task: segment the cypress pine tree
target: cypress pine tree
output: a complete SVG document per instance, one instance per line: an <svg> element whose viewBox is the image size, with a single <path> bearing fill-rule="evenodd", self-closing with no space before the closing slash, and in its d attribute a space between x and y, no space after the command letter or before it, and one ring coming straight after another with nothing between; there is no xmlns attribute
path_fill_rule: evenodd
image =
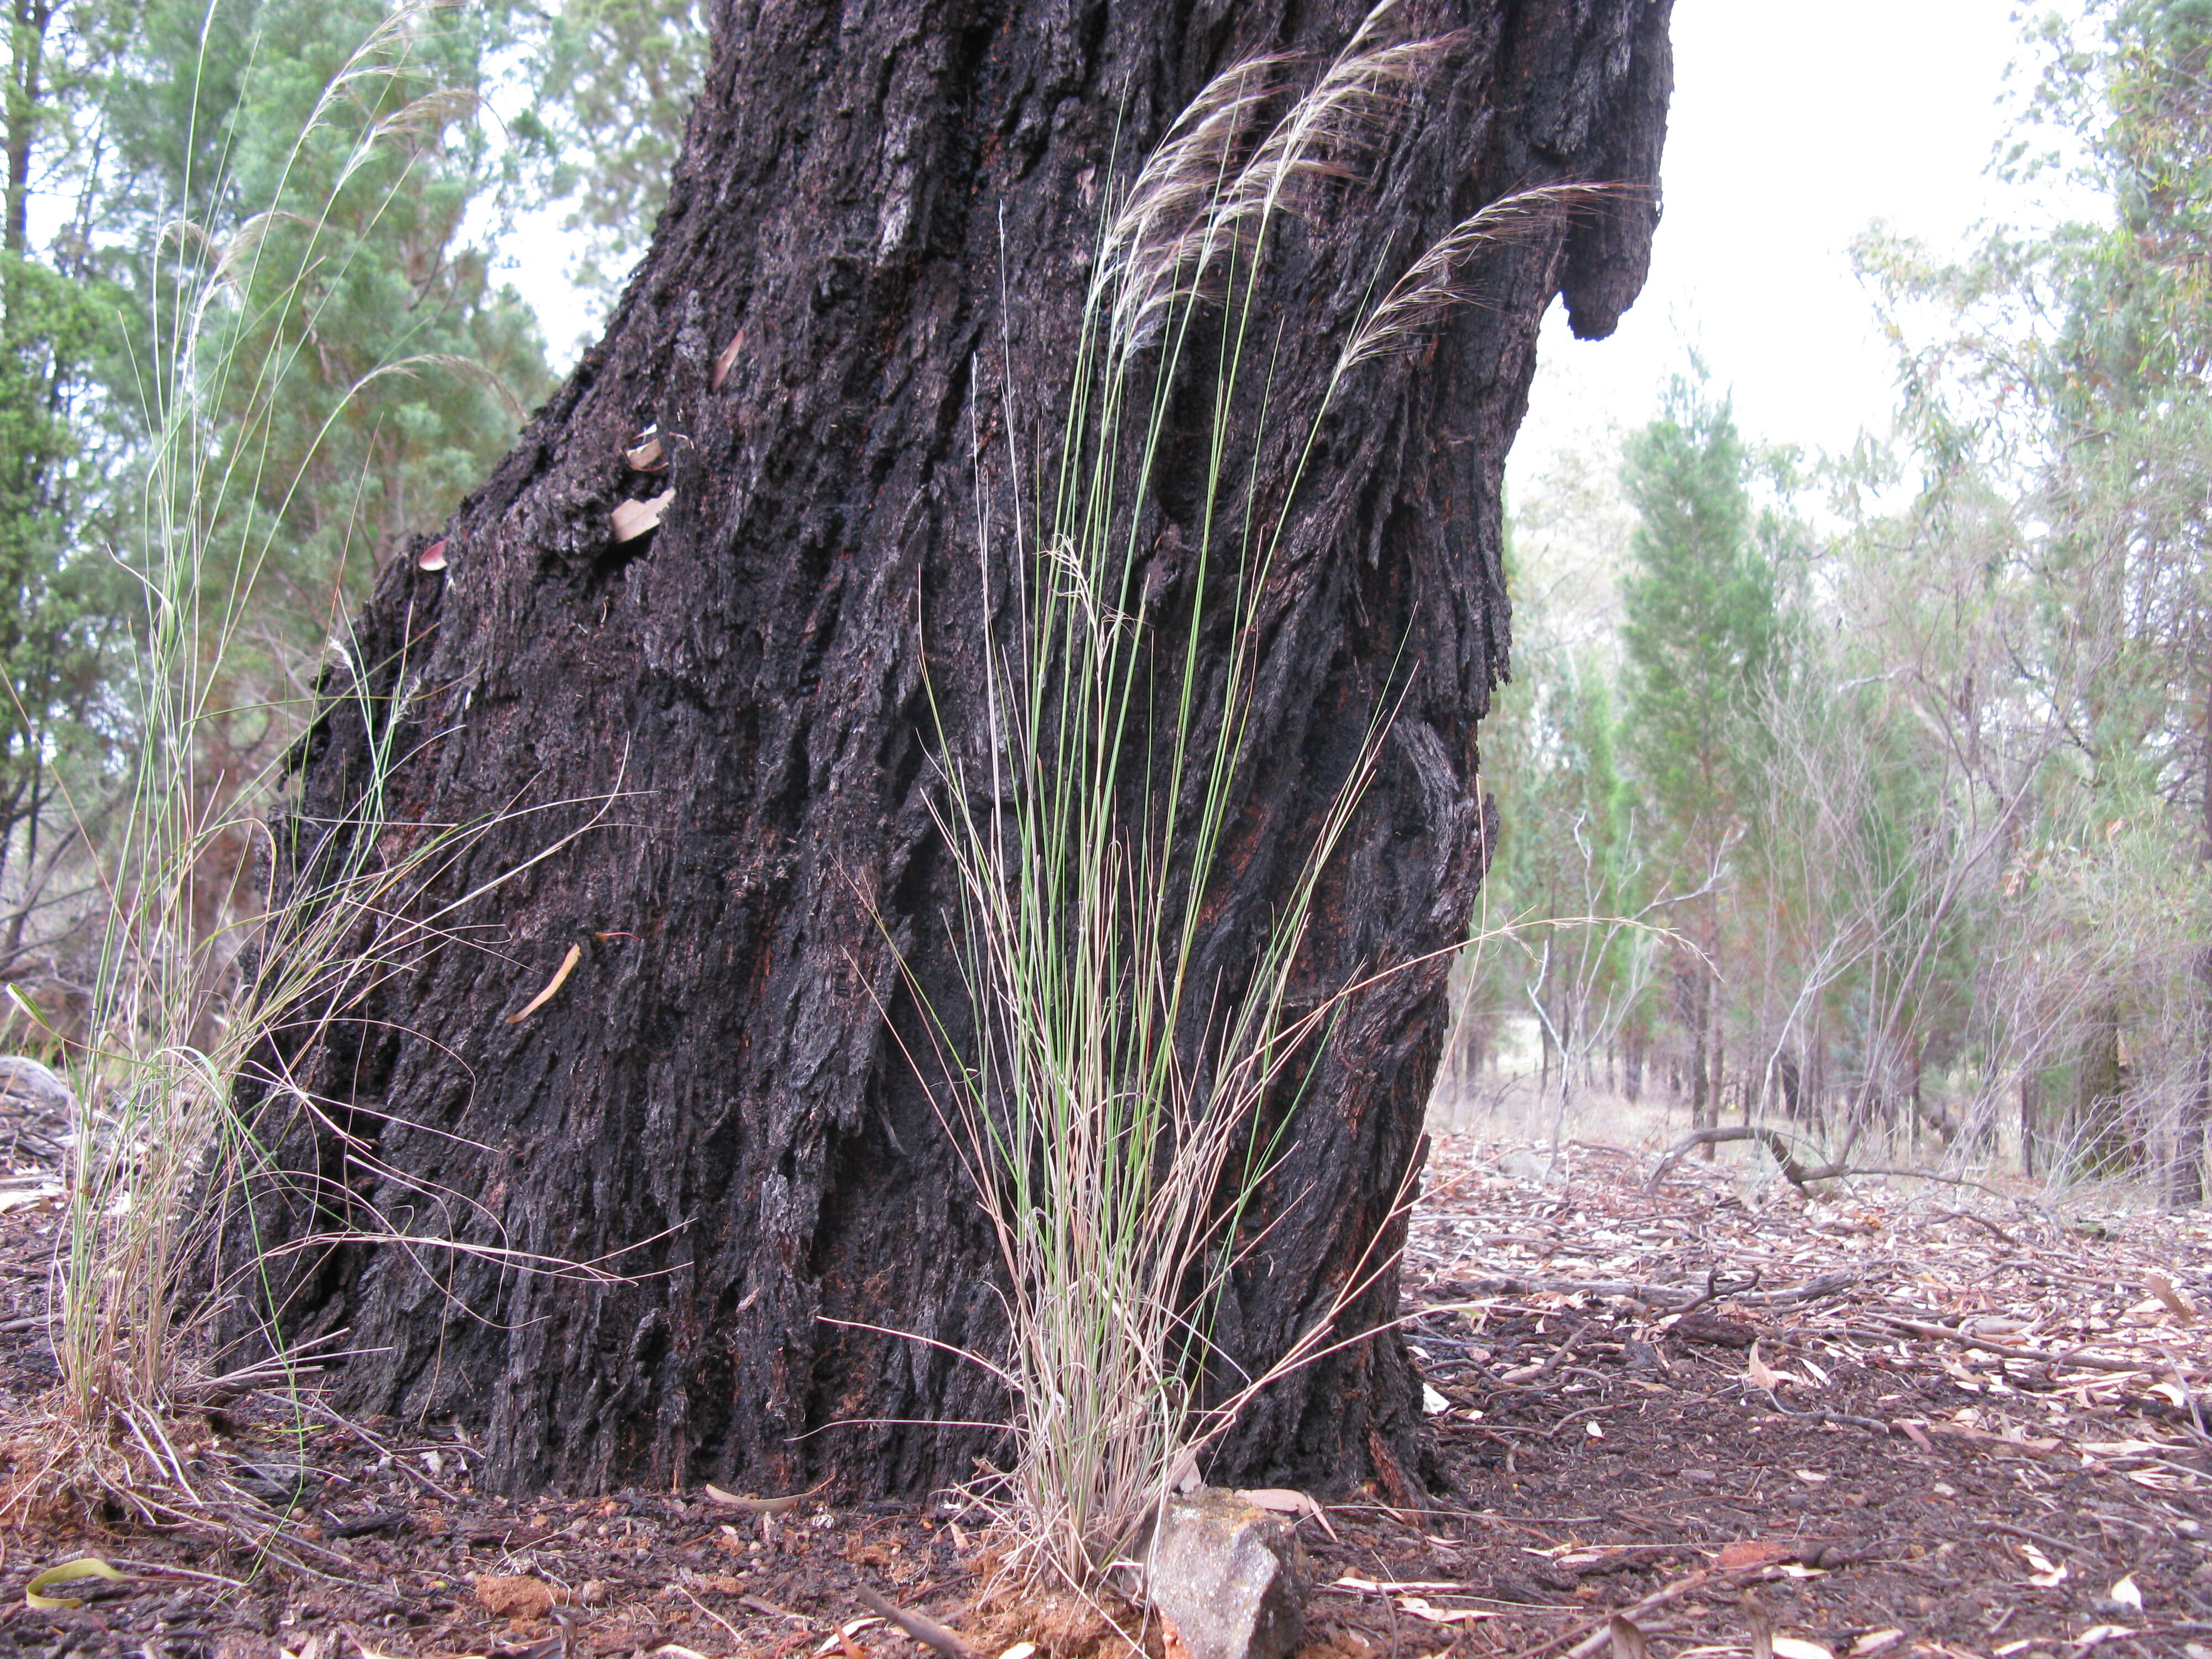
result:
<svg viewBox="0 0 2212 1659"><path fill-rule="evenodd" d="M1639 781L1661 866L1682 872L1685 882L1709 884L1686 908L1686 946L1676 953L1674 1006L1689 1044L1687 1078L1694 1128L1717 1121L1719 1070L1716 1059L1716 988L1721 945L1720 904L1713 885L1743 828L1742 805L1752 786L1756 745L1753 698L1778 642L1774 570L1754 534L1747 453L1725 400L1714 400L1698 379L1677 379L1657 418L1630 441L1624 481L1639 520L1631 541L1636 566L1622 583L1626 752L1628 768Z"/></svg>

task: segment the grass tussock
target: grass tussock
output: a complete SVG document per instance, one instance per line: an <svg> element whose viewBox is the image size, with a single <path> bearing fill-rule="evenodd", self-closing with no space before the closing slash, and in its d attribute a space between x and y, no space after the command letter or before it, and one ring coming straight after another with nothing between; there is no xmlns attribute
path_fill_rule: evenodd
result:
<svg viewBox="0 0 2212 1659"><path fill-rule="evenodd" d="M1262 524L1241 471L1261 450L1245 411L1285 401L1247 348L1279 325L1265 283L1271 236L1291 215L1316 216L1351 186L1454 40L1392 41L1386 3L1308 87L1288 59L1261 58L1224 70L1188 108L1104 217L1054 454L1038 471L1036 504L976 526L984 615L1005 595L1022 618L1011 645L986 638L981 741L943 741L940 825L960 874L963 1007L931 1011L939 1105L997 1240L1006 1273L1011 1348L991 1364L1014 1402L1010 1459L973 1492L1000 1521L1005 1572L1088 1593L1137 1551L1158 1507L1260 1391L1334 1345L1341 1313L1393 1264L1370 1248L1325 1315L1256 1375L1242 1371L1212 1341L1218 1311L1253 1238L1254 1201L1286 1144L1302 1081L1340 1002L1292 1012L1289 992L1322 872L1359 806L1390 713L1379 708L1240 984L1208 981L1193 970L1234 819L1261 652L1259 620L1288 514ZM1324 414L1346 374L1410 339L1464 292L1462 269L1477 252L1549 223L1598 192L1579 185L1533 191L1488 205L1423 252L1343 343L1318 406ZM1193 543L1194 600L1176 637L1148 615L1135 527L1153 506L1169 397L1199 379L1214 410Z"/></svg>
<svg viewBox="0 0 2212 1659"><path fill-rule="evenodd" d="M410 54L435 8L408 3L392 11L325 85L267 207L226 235L178 218L153 252L144 415L151 436L133 543L111 552L136 581L141 602L125 714L134 741L120 811L97 842L106 915L88 1039L70 1070L76 1097L49 1310L61 1383L35 1411L8 1426L21 1469L0 1513L98 1503L150 1524L213 1528L289 1553L313 1552L283 1515L227 1479L183 1424L189 1410L270 1389L294 1402L330 1349L289 1350L272 1324L258 1358L233 1364L210 1337L218 1312L240 1300L266 1309L285 1255L335 1241L291 1237L264 1252L229 1247L256 1236L255 1197L281 1181L255 1126L296 1111L337 1127L296 1073L336 1027L357 1019L374 988L449 942L449 922L484 890L432 901L483 824L386 826L384 794L414 665L357 661L343 638L332 641L325 683L347 688L372 749L356 796L338 818L317 823L282 811L287 752L318 708L264 689L302 676L272 661L264 614L280 523L264 510L280 402L347 255L343 240L282 204L311 147L348 144L331 198L450 105L440 88L400 95L421 74ZM352 384L348 400L394 373L479 372L473 364L415 356L378 362ZM270 316L306 319L269 345L252 325ZM281 868L296 874L273 905L255 877ZM583 803L585 826L549 838L548 853L592 827L604 803ZM387 1237L416 1252L453 1246L393 1229ZM271 760L240 765L242 729ZM385 199L408 184L404 166L391 173ZM303 1206L322 1196L287 1176ZM593 1272L522 1260L525 1270Z"/></svg>

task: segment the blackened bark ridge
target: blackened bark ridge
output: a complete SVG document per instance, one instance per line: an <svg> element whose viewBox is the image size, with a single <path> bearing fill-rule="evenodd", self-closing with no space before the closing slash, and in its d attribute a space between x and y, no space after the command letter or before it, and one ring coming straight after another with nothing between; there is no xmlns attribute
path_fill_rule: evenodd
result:
<svg viewBox="0 0 2212 1659"><path fill-rule="evenodd" d="M286 1323L297 1334L348 1328L342 1396L354 1410L458 1418L485 1437L494 1480L514 1488L722 1480L781 1490L822 1477L908 1492L969 1475L988 1433L916 1424L1004 1417L981 1370L874 1325L988 1352L1000 1340L995 1259L944 1131L894 1032L920 1043L893 951L904 951L941 1006L958 1004L945 939L955 898L930 814L933 688L952 741L968 741L985 604L975 574L977 494L1006 499L1001 410L1034 443L1071 356L1083 273L1117 147L1124 174L1213 72L1249 54L1292 50L1324 64L1362 21L1358 1L729 0L653 249L598 346L448 526L444 571L395 564L360 621L356 663L304 752L298 824L343 819L367 769L362 698L401 726L387 836L542 806L480 830L438 889L447 898L532 858L608 799L602 822L456 919L454 941L298 1062L328 1109L266 1124L283 1166L324 1178L319 1212L274 1186L256 1195L259 1240L380 1224L576 1261L615 1257L630 1282L597 1288L517 1271L494 1255L348 1246L279 1259ZM1275 437L1254 470L1265 512L1370 280L1499 194L1555 180L1642 187L1483 258L1471 305L1406 357L1363 368L1323 426L1273 581L1232 859L1205 944L1206 970L1232 979L1379 706L1397 706L1379 773L1328 878L1303 971L1308 996L1449 946L1468 921L1486 862L1475 732L1508 650L1498 485L1529 382L1539 317L1556 293L1584 336L1608 333L1644 279L1670 76L1667 0L1407 0L1404 37L1461 31L1460 48L1358 185L1277 246L1268 276L1288 325L1270 341ZM1220 1337L1248 1365L1281 1350L1368 1253L1422 1146L1422 1107L1444 1034L1444 955L1362 992L1343 1012L1266 1200L1274 1224L1235 1286ZM1419 1399L1401 1344L1357 1340L1269 1393L1221 1449L1216 1474L1261 1480L1404 1480L1418 1455ZM1188 601L1189 514L1203 446L1178 446L1142 545L1163 615ZM616 544L612 507L672 490L652 536ZM1395 1306L1387 1279L1346 1314L1346 1334L1372 1328ZM648 426L660 433L668 470L632 474L623 453ZM582 959L544 1008L509 1024L574 945Z"/></svg>

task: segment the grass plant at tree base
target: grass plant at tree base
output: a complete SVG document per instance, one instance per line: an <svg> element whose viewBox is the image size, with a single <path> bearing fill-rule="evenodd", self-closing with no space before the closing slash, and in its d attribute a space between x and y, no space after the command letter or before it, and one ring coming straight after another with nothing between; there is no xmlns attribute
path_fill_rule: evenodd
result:
<svg viewBox="0 0 2212 1659"><path fill-rule="evenodd" d="M289 165L267 209L227 237L179 221L165 238L153 270L151 444L135 546L120 557L143 601L127 695L134 766L118 828L100 847L106 912L89 1044L73 1077L76 1097L51 1322L62 1382L24 1440L45 1451L11 1490L10 1506L99 1495L156 1525L235 1521L241 1496L188 1466L167 1426L179 1408L256 1386L288 1386L315 1357L287 1352L272 1328L270 1358L229 1370L207 1334L227 1297L267 1304L261 1257L238 1276L218 1267L217 1237L253 1225L246 1194L271 1177L241 1103L278 1097L308 1115L323 1109L293 1081L288 1062L358 1015L367 993L441 945L444 921L484 890L432 903L426 896L483 825L421 825L387 835L382 796L410 665L359 663L339 641L328 679L356 696L374 759L341 822L262 817L280 799L282 757L239 775L214 762L240 721L299 732L316 710L264 699L240 703L239 657L252 655L282 515L260 510L289 441L278 418L350 238L286 207ZM293 161L338 148L337 183L368 176L389 196L406 190L421 123L452 104L413 59L428 9L410 5L386 15L325 85L294 147ZM468 362L414 356L372 362L323 418L323 435L371 388L392 374L483 372ZM277 904L258 910L240 872L269 858L273 835L295 838L280 863L307 873ZM253 339L253 320L303 315L304 330ZM585 827L549 836L547 853L591 827L593 803L578 805ZM417 1252L442 1246L392 1228L388 1237ZM571 1271L565 1264L513 1257L522 1270ZM399 690L380 702L369 688L389 682ZM259 1534L276 1516L248 1516Z"/></svg>
<svg viewBox="0 0 2212 1659"><path fill-rule="evenodd" d="M1238 1375L1210 1339L1255 1197L1287 1133L1302 1079L1345 994L1293 1017L1286 1001L1318 880L1358 803L1389 720L1381 707L1238 986L1194 976L1205 906L1221 874L1260 659L1259 612L1304 460L1261 521L1259 481L1238 476L1261 451L1241 412L1279 401L1251 359L1276 319L1265 286L1270 234L1326 179L1341 180L1406 112L1409 92L1449 53L1450 40L1389 41L1386 3L1310 88L1296 89L1281 59L1243 63L1222 73L1182 115L1101 226L1055 447L1035 473L1010 453L1009 476L1039 477L1036 501L976 527L987 617L1003 595L1021 622L1011 646L988 637L980 759L941 730L942 829L961 876L962 1018L924 1004L937 1054L923 1069L997 1238L1006 1275L1011 1349L991 1365L1013 1398L1012 1458L975 1491L1008 1529L1012 1570L1087 1590L1135 1549L1165 1497L1261 1389L1334 1346L1341 1312L1393 1265L1373 1244L1327 1310L1259 1376ZM1319 410L1359 363L1389 352L1456 299L1469 257L1553 218L1597 187L1563 185L1504 198L1456 228L1411 265L1343 343ZM1136 544L1158 471L1170 402L1195 380L1212 407L1188 617L1166 638L1148 609Z"/></svg>

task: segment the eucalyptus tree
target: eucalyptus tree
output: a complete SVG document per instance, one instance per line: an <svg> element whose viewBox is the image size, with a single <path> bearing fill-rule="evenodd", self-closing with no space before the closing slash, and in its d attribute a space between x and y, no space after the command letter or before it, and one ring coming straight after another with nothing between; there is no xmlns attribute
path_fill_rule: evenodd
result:
<svg viewBox="0 0 2212 1659"><path fill-rule="evenodd" d="M933 1089L931 1011L961 1006L961 870L945 823L1007 798L981 778L1000 751L1000 654L1038 585L1149 644L1143 691L1201 754L1237 753L1238 785L1206 810L1232 854L1208 878L1185 949L1194 980L1239 997L1316 837L1372 763L1313 902L1295 982L1299 1007L1334 1009L1251 1215L1194 1389L1261 1374L1329 1309L1343 1343L1267 1391L1212 1453L1220 1474L1409 1478L1421 1411L1378 1265L1394 1250L1444 1021L1444 979L1483 874L1476 728L1505 659L1498 470L1524 404L1540 315L1559 292L1584 335L1607 333L1642 281L1668 77L1665 0L1598 0L1573 10L1464 0L1425 8L1014 4L991 16L927 0L802 3L713 9L714 47L650 249L599 343L458 513L424 520L352 629L356 669L306 751L299 825L362 825L368 779L404 823L487 824L432 896L466 939L377 992L345 1040L290 1058L313 1112L271 1098L258 1135L282 1166L256 1204L252 1243L334 1238L272 1261L258 1313L296 1333L349 1328L348 1408L458 1416L476 1426L502 1485L843 1480L915 1490L967 1478L1010 1406L980 1357L1004 1352L995 1248ZM1298 167L1315 216L1234 267L1268 295L1265 376L1147 383L1158 316L1190 317L1188 363L1224 359L1220 315L1176 275L1273 193L1236 194L1310 143L1274 120L1316 95L1347 40L1385 40L1437 77L1388 111L1360 167ZM1091 273L1145 295L1110 327L1160 441L1114 590L1079 583L1055 539L1032 545L1037 493L1087 474L1054 450L1054 397L1080 377ZM1395 283L1429 251L1404 297L1468 293L1419 356L1350 350L1381 271ZM1459 232L1517 191L1617 185L1589 211L1534 213L1503 242ZM1138 823L1194 773L1136 738L1108 785ZM1256 655L1189 628L1200 598L1257 606ZM607 1260L620 1278L583 1285L513 1270L529 1256ZM1267 576L1245 591L1226 523L1264 527ZM414 1243L388 1251L361 1241L404 1213ZM465 901L505 872L495 911ZM520 798L547 812L495 823Z"/></svg>

